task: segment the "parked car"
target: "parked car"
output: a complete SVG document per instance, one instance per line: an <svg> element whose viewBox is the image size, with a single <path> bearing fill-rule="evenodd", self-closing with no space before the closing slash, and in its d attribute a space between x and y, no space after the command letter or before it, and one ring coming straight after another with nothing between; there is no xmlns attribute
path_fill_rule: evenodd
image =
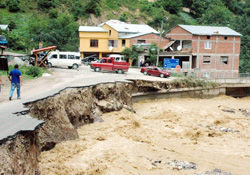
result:
<svg viewBox="0 0 250 175"><path fill-rule="evenodd" d="M147 67L141 67L141 73L142 73L145 75L161 76L159 77L164 78L170 77L170 73L166 71L164 71L160 68L153 66L149 66Z"/></svg>
<svg viewBox="0 0 250 175"><path fill-rule="evenodd" d="M121 74L128 71L129 67L129 63L127 62L125 62L115 61L115 57L111 57L107 58L102 58L100 61L96 62L92 62L91 64L91 68L95 70L94 71L98 72L102 70L107 71L114 71L120 74Z"/></svg>
<svg viewBox="0 0 250 175"><path fill-rule="evenodd" d="M81 65L80 53L78 52L65 52L53 51L49 54L48 59L48 67L56 66L59 67L66 67L76 69Z"/></svg>
<svg viewBox="0 0 250 175"><path fill-rule="evenodd" d="M87 57L83 59L82 62L84 65L89 65L93 62L97 61L100 59L93 57Z"/></svg>

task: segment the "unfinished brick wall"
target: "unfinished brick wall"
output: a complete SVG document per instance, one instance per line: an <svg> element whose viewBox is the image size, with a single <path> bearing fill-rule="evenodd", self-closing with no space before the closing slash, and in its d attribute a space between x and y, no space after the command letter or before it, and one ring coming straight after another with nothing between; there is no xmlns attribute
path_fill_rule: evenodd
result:
<svg viewBox="0 0 250 175"><path fill-rule="evenodd" d="M131 48L134 44L138 44L138 40L145 40L145 43L156 43L158 47L159 45L160 36L152 33L150 34L144 35L133 38L130 39L130 46ZM166 44L170 42L170 39L163 37L161 39L161 48L163 48Z"/></svg>
<svg viewBox="0 0 250 175"><path fill-rule="evenodd" d="M200 68L201 72L201 77L204 72L210 72L211 77L215 77L219 74L225 74L225 77L238 77L239 66L240 44L241 39L240 36L223 36L218 33L218 35L207 36L205 35L194 35L185 30L179 26L178 26L167 32L166 36L172 39L179 40L192 40L192 51L193 56L197 56L194 62L192 67L196 68ZM203 60L204 56L210 56L210 63L204 63ZM205 48L205 42L211 42L211 48ZM221 61L221 57L227 57L227 62L226 64Z"/></svg>

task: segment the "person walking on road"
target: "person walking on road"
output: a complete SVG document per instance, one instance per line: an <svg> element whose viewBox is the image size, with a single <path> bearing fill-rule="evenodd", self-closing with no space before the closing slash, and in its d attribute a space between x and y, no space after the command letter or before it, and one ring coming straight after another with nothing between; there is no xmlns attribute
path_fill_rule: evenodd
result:
<svg viewBox="0 0 250 175"><path fill-rule="evenodd" d="M4 84L2 78L0 74L0 94L1 92L1 85L3 85Z"/></svg>
<svg viewBox="0 0 250 175"><path fill-rule="evenodd" d="M18 65L15 65L14 67L14 71L13 69L9 74L8 77L11 82L11 87L10 91L9 100L13 99L12 98L13 93L16 87L17 91L17 99L18 99L22 98L20 96L20 86L22 86L22 80L21 73L18 69Z"/></svg>

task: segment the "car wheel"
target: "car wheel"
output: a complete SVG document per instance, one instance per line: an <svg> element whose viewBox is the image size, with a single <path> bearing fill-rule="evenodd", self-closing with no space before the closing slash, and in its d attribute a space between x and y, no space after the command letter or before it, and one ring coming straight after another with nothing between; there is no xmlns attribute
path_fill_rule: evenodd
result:
<svg viewBox="0 0 250 175"><path fill-rule="evenodd" d="M73 64L72 68L75 69L79 68L78 67L78 65L77 64Z"/></svg>
<svg viewBox="0 0 250 175"><path fill-rule="evenodd" d="M94 70L97 72L100 72L100 68L98 67L97 66Z"/></svg>
<svg viewBox="0 0 250 175"><path fill-rule="evenodd" d="M52 68L52 64L50 63L48 63L48 67L51 68Z"/></svg>
<svg viewBox="0 0 250 175"><path fill-rule="evenodd" d="M119 74L123 74L123 70L121 69L120 69L116 72Z"/></svg>
<svg viewBox="0 0 250 175"><path fill-rule="evenodd" d="M144 75L148 75L148 74L145 70Z"/></svg>
<svg viewBox="0 0 250 175"><path fill-rule="evenodd" d="M161 73L160 76L162 78L164 78L164 74Z"/></svg>

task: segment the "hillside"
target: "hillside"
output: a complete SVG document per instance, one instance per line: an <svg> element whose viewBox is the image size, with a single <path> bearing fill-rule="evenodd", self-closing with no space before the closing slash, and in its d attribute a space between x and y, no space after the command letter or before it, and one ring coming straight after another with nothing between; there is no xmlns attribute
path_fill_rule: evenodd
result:
<svg viewBox="0 0 250 175"><path fill-rule="evenodd" d="M241 72L249 71L250 63L249 59L250 55L250 0L178 0L174 1L160 0L156 0L152 2L145 0L0 0L0 24L9 24L12 30L11 32L0 31L2 35L6 35L9 42L9 47L11 50L20 51L28 53L34 48L38 48L39 42L43 42L43 46L57 45L59 50L66 50L73 51L78 50L79 46L78 29L79 25L97 25L110 19L118 19L125 22L139 24L144 23L149 25L158 30L163 19L164 23L164 32L178 24L206 25L227 26L242 34L241 59Z"/></svg>

